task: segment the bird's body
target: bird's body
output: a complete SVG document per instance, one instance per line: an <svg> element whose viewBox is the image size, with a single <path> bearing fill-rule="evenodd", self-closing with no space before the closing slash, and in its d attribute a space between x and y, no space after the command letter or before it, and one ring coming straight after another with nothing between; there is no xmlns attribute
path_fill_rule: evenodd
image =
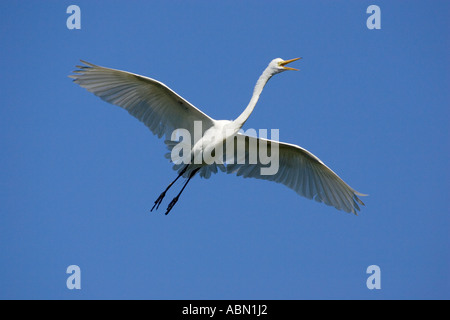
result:
<svg viewBox="0 0 450 320"><path fill-rule="evenodd" d="M188 133L192 139L182 142L189 145L189 156L178 162L174 161L178 176L166 189L155 202L154 208L158 208L168 189L182 176L187 179L181 191L169 205L166 214L171 210L189 181L198 173L201 177L208 178L219 169L229 173L282 183L303 196L348 212L356 213L362 201L357 197L363 195L350 187L319 159L307 150L295 145L243 135L239 132L253 111L264 87L272 76L286 70L296 70L285 65L299 59L285 60L278 58L271 61L256 83L251 100L243 112L234 121L213 119L198 109L165 85L156 80L127 72L98 66L82 61L86 66L80 66L70 77L78 84L106 101L124 108L132 115L141 121L158 137L164 136L170 151L176 144L176 136L183 132ZM257 153L264 147L278 156L279 168L271 174L263 174L264 163L244 161L250 157L252 153ZM224 146L233 141L234 153L214 158L219 161L212 163L205 160L202 156L214 154L218 150L224 150Z"/></svg>
<svg viewBox="0 0 450 320"><path fill-rule="evenodd" d="M193 146L191 153L193 158L198 158L204 154L208 154L212 153L212 150L222 147L224 142L228 139L233 136L238 132L240 128L237 128L233 121L225 120L215 120L213 126L207 129L201 139L196 142Z"/></svg>

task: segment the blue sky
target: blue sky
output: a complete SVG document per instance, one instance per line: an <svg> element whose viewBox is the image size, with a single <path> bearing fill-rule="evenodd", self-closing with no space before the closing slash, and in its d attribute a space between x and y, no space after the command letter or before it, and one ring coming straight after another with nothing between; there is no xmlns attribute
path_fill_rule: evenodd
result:
<svg viewBox="0 0 450 320"><path fill-rule="evenodd" d="M27 1L0 3L1 83L0 134L1 138L0 177L0 299L415 299L450 298L449 198L449 72L448 1L174 1ZM271 79L245 128L279 129L281 141L297 144L314 153L359 192L371 194L358 217L298 196L294 191L274 183L218 174L207 180L195 177L168 217L163 210L182 184L173 189L158 212L149 213L152 203L176 174L163 156L166 147L143 125L117 106L109 105L71 82L67 76L82 59L104 66L130 71L160 80L215 119L235 119L248 104L255 82L270 60L279 56L286 59L304 57L294 64L301 72L286 72ZM81 30L68 30L66 7L76 3L81 9ZM366 8L373 3L381 8L381 30L368 30ZM81 290L68 290L66 267L77 264L81 270ZM377 264L381 270L381 290L368 290L366 268Z"/></svg>

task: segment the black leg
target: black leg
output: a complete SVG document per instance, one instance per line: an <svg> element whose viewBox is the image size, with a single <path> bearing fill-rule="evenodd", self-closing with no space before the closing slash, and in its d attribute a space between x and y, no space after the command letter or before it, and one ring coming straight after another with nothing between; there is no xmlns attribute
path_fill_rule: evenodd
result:
<svg viewBox="0 0 450 320"><path fill-rule="evenodd" d="M187 164L179 174L175 180L170 183L164 191L163 191L155 202L151 210L150 211L152 212L156 205L156 210L158 209L166 193L175 182L185 173L188 167L188 165Z"/></svg>
<svg viewBox="0 0 450 320"><path fill-rule="evenodd" d="M200 168L196 168L198 169L193 170L186 182L179 193L170 203L165 214L167 215L172 209L177 202L181 194L193 176L197 173Z"/></svg>

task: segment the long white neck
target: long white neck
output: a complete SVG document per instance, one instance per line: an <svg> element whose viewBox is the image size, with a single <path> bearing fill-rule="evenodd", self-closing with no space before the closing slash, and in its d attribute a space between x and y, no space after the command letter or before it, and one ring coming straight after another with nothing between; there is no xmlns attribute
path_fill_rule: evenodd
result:
<svg viewBox="0 0 450 320"><path fill-rule="evenodd" d="M251 99L247 107L246 108L239 117L234 120L235 123L241 128L247 120L253 111L259 99L260 95L262 92L264 87L268 81L273 75L273 71L272 73L269 67L264 70L264 71L259 78L254 88L253 94Z"/></svg>

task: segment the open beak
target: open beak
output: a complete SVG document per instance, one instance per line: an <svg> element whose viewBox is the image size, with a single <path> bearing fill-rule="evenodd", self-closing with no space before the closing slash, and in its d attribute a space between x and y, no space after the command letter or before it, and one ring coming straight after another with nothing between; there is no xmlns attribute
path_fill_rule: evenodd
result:
<svg viewBox="0 0 450 320"><path fill-rule="evenodd" d="M282 62L278 63L280 64L280 66L284 67L284 69L288 70L299 71L299 69L292 68L290 67L286 67L285 65L298 60L302 58L296 58L294 59L286 60Z"/></svg>

